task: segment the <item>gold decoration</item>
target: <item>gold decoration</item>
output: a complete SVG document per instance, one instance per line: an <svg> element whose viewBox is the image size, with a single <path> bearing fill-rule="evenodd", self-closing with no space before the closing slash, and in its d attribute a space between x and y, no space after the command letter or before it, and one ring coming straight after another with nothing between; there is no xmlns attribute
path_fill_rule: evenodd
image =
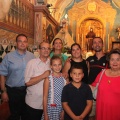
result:
<svg viewBox="0 0 120 120"><path fill-rule="evenodd" d="M90 2L88 5L88 10L94 12L96 9L96 3L94 2Z"/></svg>
<svg viewBox="0 0 120 120"><path fill-rule="evenodd" d="M118 8L120 8L120 1L118 0L112 0L112 3Z"/></svg>
<svg viewBox="0 0 120 120"><path fill-rule="evenodd" d="M82 0L81 2L75 3L73 7L68 11L68 15L70 19L69 24L74 34L73 28L74 26L75 21L76 23L76 37L79 33L80 37L80 41L79 39L76 39L76 43L77 42L81 44L82 44L82 38L84 42L82 46L83 46L84 49L86 45L85 45L87 41L86 40L86 35L89 30L89 26L92 27L97 36L101 36L99 37L103 38L104 44L104 49L107 45L107 40L104 40L105 36L107 36L106 33L106 27L109 23L109 34L113 28L114 23L116 15L116 10L108 3L104 2L100 0ZM91 24L87 24L90 23L90 19L92 24L93 22L94 24L95 25ZM82 24L85 23L84 25Z"/></svg>

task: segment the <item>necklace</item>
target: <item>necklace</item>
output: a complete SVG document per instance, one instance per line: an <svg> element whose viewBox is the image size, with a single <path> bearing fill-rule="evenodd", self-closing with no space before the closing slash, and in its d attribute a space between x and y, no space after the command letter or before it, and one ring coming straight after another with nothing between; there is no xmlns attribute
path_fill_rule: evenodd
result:
<svg viewBox="0 0 120 120"><path fill-rule="evenodd" d="M108 80L108 84L112 83L110 82L112 81Z"/></svg>

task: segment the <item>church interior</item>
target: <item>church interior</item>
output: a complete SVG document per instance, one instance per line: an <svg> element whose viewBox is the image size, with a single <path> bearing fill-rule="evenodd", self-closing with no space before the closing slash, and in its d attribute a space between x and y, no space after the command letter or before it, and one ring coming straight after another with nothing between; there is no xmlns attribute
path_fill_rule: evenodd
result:
<svg viewBox="0 0 120 120"><path fill-rule="evenodd" d="M52 44L52 41L56 38L61 38L64 44L64 49L70 49L70 46L75 42L77 42L81 47L83 52L83 56L84 56L93 49L91 47L91 42L94 36L103 38L104 46L103 48L104 52L107 52L114 48L120 48L120 1L118 0L0 0L0 55L0 62L1 62L3 58L7 53L15 50L16 48L16 44L15 39L18 34L23 33L27 35L29 40L29 43L28 50L32 52L37 56L37 50L38 46L42 41L46 41ZM68 54L70 53L65 53Z"/></svg>

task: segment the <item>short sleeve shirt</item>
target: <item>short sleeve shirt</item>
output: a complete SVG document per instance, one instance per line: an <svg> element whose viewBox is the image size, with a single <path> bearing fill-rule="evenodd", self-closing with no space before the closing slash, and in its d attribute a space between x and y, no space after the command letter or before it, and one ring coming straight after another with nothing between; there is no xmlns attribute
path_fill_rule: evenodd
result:
<svg viewBox="0 0 120 120"><path fill-rule="evenodd" d="M75 61L71 59L71 63L70 61L71 65L71 66L68 72L69 76L69 80L72 81L72 78L70 76L70 70L72 67L72 66L76 65L82 67L83 68L84 76L82 80L82 82L86 83L87 85L88 81L88 68L85 60L83 58L83 61L79 62L75 62Z"/></svg>
<svg viewBox="0 0 120 120"><path fill-rule="evenodd" d="M93 99L92 94L92 92L90 88L87 84L83 83L81 84L80 88L76 88L72 83L67 84L63 89L62 94L62 100L60 101L65 102L67 102L69 106L75 115L80 115L84 110L87 104L87 100L91 100ZM65 111L65 115L64 119L67 120L72 120L67 114Z"/></svg>
<svg viewBox="0 0 120 120"><path fill-rule="evenodd" d="M87 58L88 63L89 61L90 66L90 70L88 78L88 83L91 84L95 81L95 79L99 73L100 73L102 69L104 69L108 67L108 63L106 59L106 56L101 57L98 61L98 57L97 59L96 55L92 56L91 56Z"/></svg>
<svg viewBox="0 0 120 120"><path fill-rule="evenodd" d="M25 86L24 78L24 74L26 66L29 61L34 58L34 57L33 53L32 53L28 51L27 51L23 54L19 54L18 50L16 48L16 50L7 54L6 55L2 61L0 65L0 75L7 76L6 78L6 82L5 84L10 87L16 87Z"/></svg>
<svg viewBox="0 0 120 120"><path fill-rule="evenodd" d="M27 105L28 105L33 108L38 109L43 109L43 85L44 80L41 80L41 81L34 85L27 87L27 92L25 100ZM49 58L46 62L41 61L40 58L34 58L36 59L31 59L33 60L29 61L26 67L25 74L25 83L29 81L30 79L30 78L38 76L44 73L45 71L50 70L50 62Z"/></svg>

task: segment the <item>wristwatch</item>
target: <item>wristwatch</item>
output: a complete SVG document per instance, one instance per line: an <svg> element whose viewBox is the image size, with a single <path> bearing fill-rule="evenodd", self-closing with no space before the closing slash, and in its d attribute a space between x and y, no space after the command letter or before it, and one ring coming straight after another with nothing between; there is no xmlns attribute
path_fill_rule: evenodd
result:
<svg viewBox="0 0 120 120"><path fill-rule="evenodd" d="M0 90L1 94L7 91L6 87L4 90Z"/></svg>

